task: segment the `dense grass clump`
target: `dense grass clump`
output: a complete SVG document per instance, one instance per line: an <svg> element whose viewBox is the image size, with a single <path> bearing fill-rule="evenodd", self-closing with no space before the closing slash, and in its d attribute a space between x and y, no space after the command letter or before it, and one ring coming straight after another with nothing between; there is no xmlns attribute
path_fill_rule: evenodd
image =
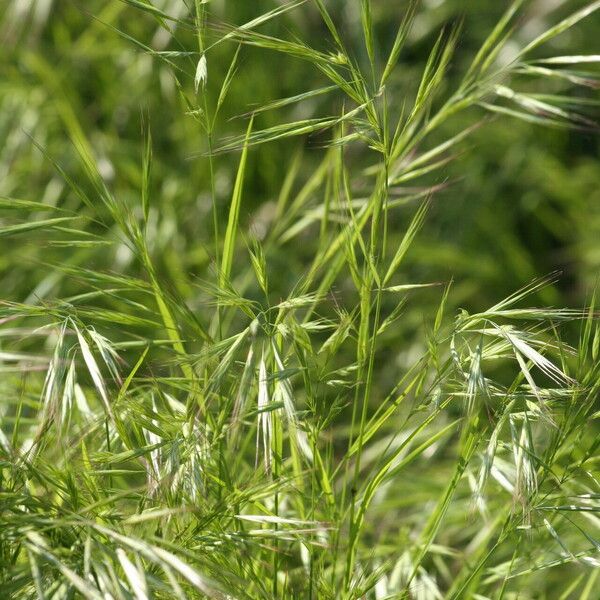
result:
<svg viewBox="0 0 600 600"><path fill-rule="evenodd" d="M0 88L0 284L0 596L14 599L359 598L596 599L600 588L599 438L600 337L594 287L599 256L597 141L599 3L517 1L465 6L458 2L291 0L254 2L114 0L87 4L13 0L0 18L0 37L4 42Z"/></svg>

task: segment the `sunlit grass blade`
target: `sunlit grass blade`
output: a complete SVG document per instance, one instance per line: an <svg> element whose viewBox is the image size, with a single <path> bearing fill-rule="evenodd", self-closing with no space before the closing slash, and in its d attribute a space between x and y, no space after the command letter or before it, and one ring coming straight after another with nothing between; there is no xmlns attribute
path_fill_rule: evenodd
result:
<svg viewBox="0 0 600 600"><path fill-rule="evenodd" d="M248 152L249 142L251 137L253 124L253 118L251 118L247 129L246 136L238 168L230 206L227 227L225 234L221 265L220 270L220 283L222 287L230 278L238 228L240 210L243 194L243 186Z"/></svg>

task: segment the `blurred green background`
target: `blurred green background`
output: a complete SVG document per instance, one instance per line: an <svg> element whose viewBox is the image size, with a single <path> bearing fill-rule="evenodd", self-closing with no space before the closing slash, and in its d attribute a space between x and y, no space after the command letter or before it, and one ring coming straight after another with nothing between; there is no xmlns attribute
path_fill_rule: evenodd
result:
<svg viewBox="0 0 600 600"><path fill-rule="evenodd" d="M209 278L212 255L211 206L206 134L188 111L173 74L184 92L192 95L196 59L169 56L169 51L197 50L193 27L178 26L170 34L150 16L122 1L4 0L0 23L3 57L0 61L0 195L80 208L51 163L51 158L82 185L86 185L70 139L80 129L98 158L100 174L121 199L139 204L142 147L140 126L142 112L148 112L154 147L151 249L175 290L194 308L195 281ZM600 267L600 176L597 134L550 129L502 117L478 129L447 168L413 185L449 184L437 196L426 224L407 260L407 281L455 281L452 304L480 311L539 275L562 270L558 283L541 291L538 303L577 306L584 304ZM122 243L105 247L63 247L43 234L30 233L0 242L0 281L4 300L38 302L80 291L64 270L65 265L79 265L117 272L132 272L131 255ZM398 112L417 79L440 28L462 21L462 37L450 72L458 76L502 13L504 3L493 0L424 0L389 94L398 99ZM214 145L245 130L247 118L235 118L269 101L325 85L324 78L307 63L244 46L228 100L215 131ZM298 189L322 156L328 133L259 146L251 153L241 220L249 227L270 228L274 203L297 153L302 152L302 169L293 185ZM269 257L272 283L282 294L289 291L313 255L314 229L287 242L288 251ZM260 31L289 37L297 34L317 48L331 50L317 11L309 2L264 26ZM276 6L273 0L247 2L211 0L209 10L215 40L229 24L240 24ZM571 0L543 0L529 3L513 45L584 4ZM293 118L328 115L341 99L326 94L295 106L261 114L256 121L263 128ZM387 52L407 4L398 0L373 3L377 47L381 57ZM575 54L593 50L600 28L596 15L551 42L554 54ZM359 3L340 0L327 3L355 54L364 54L360 32ZM218 155L215 164L220 220L223 228L238 158L235 153ZM222 44L208 54L208 97L215 100L236 46ZM423 292L403 323L418 324L440 293ZM442 127L431 144L486 116L472 112ZM154 5L182 19L192 10L183 0L165 0ZM576 92L590 101L587 111L594 115L596 90L584 87ZM5 224L23 221L29 215L3 210L0 217ZM366 154L355 156L357 172L376 158ZM400 237L406 225L401 210L393 226ZM560 91L565 85L559 81L543 88L548 94ZM143 46L164 52L161 59L150 55ZM48 268L47 264L61 264L64 273Z"/></svg>

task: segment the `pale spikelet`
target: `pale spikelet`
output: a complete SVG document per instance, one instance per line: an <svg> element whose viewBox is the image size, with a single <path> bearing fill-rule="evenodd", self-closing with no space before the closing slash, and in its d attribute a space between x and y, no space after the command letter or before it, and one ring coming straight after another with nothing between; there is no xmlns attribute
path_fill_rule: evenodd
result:
<svg viewBox="0 0 600 600"><path fill-rule="evenodd" d="M71 360L64 383L61 405L60 407L61 411L61 422L63 425L68 422L71 414L75 392L75 361Z"/></svg>
<svg viewBox="0 0 600 600"><path fill-rule="evenodd" d="M199 90L200 86L204 87L206 85L207 77L207 62L205 54L202 54L198 62L196 70L194 82L196 94Z"/></svg>
<svg viewBox="0 0 600 600"><path fill-rule="evenodd" d="M146 578L142 570L137 568L129 559L123 549L119 548L117 550L117 556L130 585L130 588L136 600L149 600Z"/></svg>
<svg viewBox="0 0 600 600"><path fill-rule="evenodd" d="M543 372L556 383L560 385L566 383L574 384L574 381L564 373L555 365L531 346L521 339L515 334L510 332L503 328L504 333L515 349L531 361Z"/></svg>
<svg viewBox="0 0 600 600"><path fill-rule="evenodd" d="M264 350L263 351L259 367L258 400L257 404L259 412L258 417L257 444L257 457L259 451L260 443L260 439L262 435L265 470L270 473L271 465L271 455L272 421L271 414L267 409L269 402L269 395L267 373Z"/></svg>
<svg viewBox="0 0 600 600"><path fill-rule="evenodd" d="M88 333L102 357L114 380L120 384L122 383L117 364L119 357L116 351L109 340L100 334L92 327L89 327Z"/></svg>
<svg viewBox="0 0 600 600"><path fill-rule="evenodd" d="M2 421L0 418L0 446L8 455L11 451L11 445L9 440L5 433L3 431L1 427L2 423Z"/></svg>
<svg viewBox="0 0 600 600"><path fill-rule="evenodd" d="M527 413L523 413L521 426L519 432L517 421L517 416L511 415L509 420L511 433L513 458L516 469L514 495L516 500L522 504L525 518L528 518L528 502L530 497L534 494L537 489L537 478L536 467L532 459L535 455L532 440L531 425Z"/></svg>
<svg viewBox="0 0 600 600"><path fill-rule="evenodd" d="M273 343L272 348L279 376L276 381L275 386L275 393L282 401L284 409L284 413L287 419L291 442L297 445L307 460L312 462L313 456L312 451L308 442L305 432L299 429L291 384L285 374L285 370L282 359L275 345Z"/></svg>
<svg viewBox="0 0 600 600"><path fill-rule="evenodd" d="M106 387L97 363L84 336L74 323L73 326L76 332L81 352L85 363L90 375L101 398L108 414L112 416L112 410L110 404Z"/></svg>
<svg viewBox="0 0 600 600"><path fill-rule="evenodd" d="M198 500L205 491L205 474L204 467L210 459L210 451L208 438L209 430L207 426L196 420L192 423L186 423L183 428L187 450L188 458L186 462L182 464L180 472L183 478L181 482L184 491L192 500Z"/></svg>
<svg viewBox="0 0 600 600"><path fill-rule="evenodd" d="M74 388L74 393L75 403L79 412L87 419L92 419L94 415L88 403L84 391L78 383L75 383Z"/></svg>

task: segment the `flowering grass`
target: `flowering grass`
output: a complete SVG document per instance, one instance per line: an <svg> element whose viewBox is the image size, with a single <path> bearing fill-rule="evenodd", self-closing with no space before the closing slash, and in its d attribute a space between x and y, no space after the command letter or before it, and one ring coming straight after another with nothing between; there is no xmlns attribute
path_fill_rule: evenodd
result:
<svg viewBox="0 0 600 600"><path fill-rule="evenodd" d="M527 27L528 1L513 1L463 67L454 62L466 28L457 22L438 29L414 78L410 40L428 8L401 2L389 45L379 39L380 1L357 0L353 32L338 28L336 14L325 0L278 2L262 13L249 5L246 19L233 25L220 20L209 1L155 3L125 0L73 11L54 31L54 45L66 44L74 62L103 54L87 77L106 81L99 97L89 97L84 80L71 87L67 64L53 64L27 43L51 16L42 4L24 16L14 3L1 22L6 39L13 40L2 103L19 117L2 120L6 140L0 229L7 267L0 310L0 582L6 598L253 598L595 598L599 570L598 407L600 332L593 292L581 308L546 308L538 301L561 277L543 273L493 305L457 310L453 297L461 281L427 279L427 271L407 262L431 212L449 187L461 185L448 177L473 150L469 142L499 124L567 130L574 136L594 135L598 56L583 47L558 55L553 42L598 16L599 2L575 7L540 30ZM122 94L134 94L138 113L113 112L90 129L85 121ZM288 96L263 98L259 78L283 77L292 72ZM154 73L148 97L136 97L135 81ZM119 135L131 119L142 125L136 138ZM260 190L272 171L281 179L277 190ZM123 77L108 84L109 61L120 66ZM305 21L321 33L302 37ZM434 251L436 239L420 240Z"/></svg>

